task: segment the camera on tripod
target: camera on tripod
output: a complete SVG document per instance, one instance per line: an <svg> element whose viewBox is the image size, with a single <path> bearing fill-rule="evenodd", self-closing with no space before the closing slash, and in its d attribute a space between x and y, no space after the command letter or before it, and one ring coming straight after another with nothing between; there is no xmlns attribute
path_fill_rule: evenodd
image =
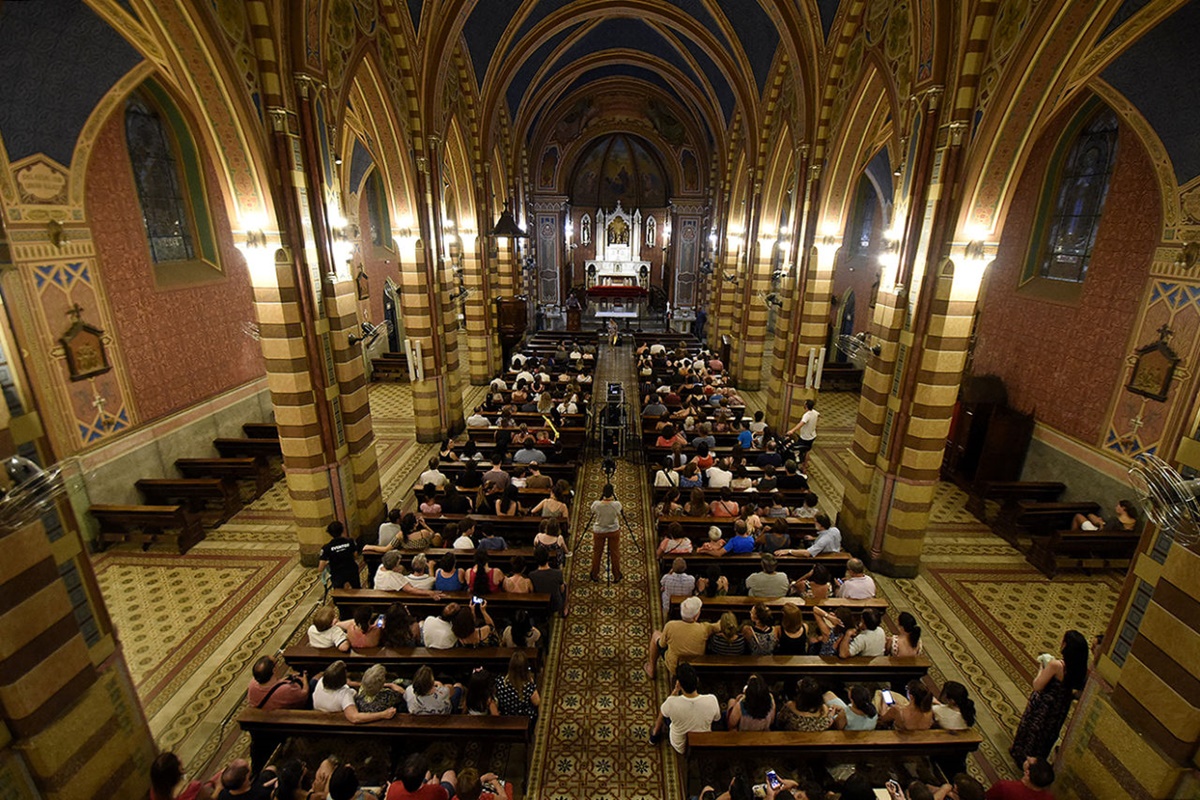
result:
<svg viewBox="0 0 1200 800"><path fill-rule="evenodd" d="M627 426L625 395L623 385L619 382L609 382L606 387L605 398L606 403L600 414L602 452L606 455L622 455L624 451L624 433Z"/></svg>
<svg viewBox="0 0 1200 800"><path fill-rule="evenodd" d="M606 478L606 483L611 483L617 468L616 462L611 458L605 458L602 463L602 470Z"/></svg>
<svg viewBox="0 0 1200 800"><path fill-rule="evenodd" d="M619 406L624 404L625 396L623 385L619 382L610 382L607 384L606 399L607 403L610 407L615 405Z"/></svg>

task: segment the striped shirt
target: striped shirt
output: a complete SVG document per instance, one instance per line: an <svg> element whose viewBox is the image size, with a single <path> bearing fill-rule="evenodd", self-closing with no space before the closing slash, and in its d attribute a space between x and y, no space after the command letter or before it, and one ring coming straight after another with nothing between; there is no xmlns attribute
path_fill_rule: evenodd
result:
<svg viewBox="0 0 1200 800"><path fill-rule="evenodd" d="M694 593L696 578L686 573L677 573L671 572L662 576L660 583L662 591L662 601L664 614L669 611L671 597L680 595L689 596Z"/></svg>

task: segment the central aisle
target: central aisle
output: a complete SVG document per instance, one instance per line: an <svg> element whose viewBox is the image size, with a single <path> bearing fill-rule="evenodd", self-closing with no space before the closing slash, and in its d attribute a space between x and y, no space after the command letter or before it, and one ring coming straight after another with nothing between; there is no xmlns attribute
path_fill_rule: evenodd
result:
<svg viewBox="0 0 1200 800"><path fill-rule="evenodd" d="M654 554L655 540L637 422L640 409L631 346L611 347L601 348L592 391L598 408L602 405L607 382L618 381L624 385L632 409L631 430L626 456L618 460L613 485L639 543L635 548L627 530L621 533L623 583L610 586L589 581L592 536L586 525L592 500L598 499L605 482L597 447L591 445L576 488L570 544L573 554L567 565L571 615L554 629L549 651L544 708L533 755L529 797L548 800L659 800L678 796L677 766L670 747L651 747L646 741L661 695L642 670L649 633L661 623Z"/></svg>

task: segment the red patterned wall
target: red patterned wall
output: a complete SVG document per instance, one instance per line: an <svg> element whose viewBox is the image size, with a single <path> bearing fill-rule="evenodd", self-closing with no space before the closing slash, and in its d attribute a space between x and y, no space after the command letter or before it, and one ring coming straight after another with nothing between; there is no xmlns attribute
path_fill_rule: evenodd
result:
<svg viewBox="0 0 1200 800"><path fill-rule="evenodd" d="M210 164L205 162L205 179L225 277L211 284L173 289L157 289L125 142L122 114L116 113L104 126L90 159L86 179L86 205L95 241L99 269L116 324L115 336L120 344L141 422L146 422L197 403L265 374L259 344L244 332L243 325L254 320L251 288L244 260L233 245L227 211L217 189L216 176Z"/></svg>
<svg viewBox="0 0 1200 800"><path fill-rule="evenodd" d="M1151 162L1134 131L1123 124L1120 129L1117 161L1093 254L1078 303L1066 305L1043 300L1018 290L1044 177L1058 137L1073 110L1068 109L1038 142L1022 176L1003 233L996 261L989 269L984 288L973 373L1001 375L1007 385L1011 404L1024 412L1034 411L1038 420L1086 442L1099 444L1114 386L1124 382L1129 337L1146 284L1154 247L1161 236L1161 202Z"/></svg>
<svg viewBox="0 0 1200 800"><path fill-rule="evenodd" d="M384 318L383 305L384 288L387 277L391 277L395 283L399 285L398 253L394 251L371 244L370 236L368 206L366 198L367 192L363 191L359 196L358 211L359 226L361 233L359 251L369 283L369 304L360 302L359 307L363 321L368 319L373 323L378 323Z"/></svg>

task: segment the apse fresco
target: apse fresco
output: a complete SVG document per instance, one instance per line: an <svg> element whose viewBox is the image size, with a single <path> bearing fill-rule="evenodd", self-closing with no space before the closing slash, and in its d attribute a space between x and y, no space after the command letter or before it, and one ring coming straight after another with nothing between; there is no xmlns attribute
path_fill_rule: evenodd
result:
<svg viewBox="0 0 1200 800"><path fill-rule="evenodd" d="M619 201L625 208L658 207L667 206L668 188L659 162L642 140L624 135L613 135L597 140L579 161L572 184L571 201L573 205L598 208L614 208Z"/></svg>

